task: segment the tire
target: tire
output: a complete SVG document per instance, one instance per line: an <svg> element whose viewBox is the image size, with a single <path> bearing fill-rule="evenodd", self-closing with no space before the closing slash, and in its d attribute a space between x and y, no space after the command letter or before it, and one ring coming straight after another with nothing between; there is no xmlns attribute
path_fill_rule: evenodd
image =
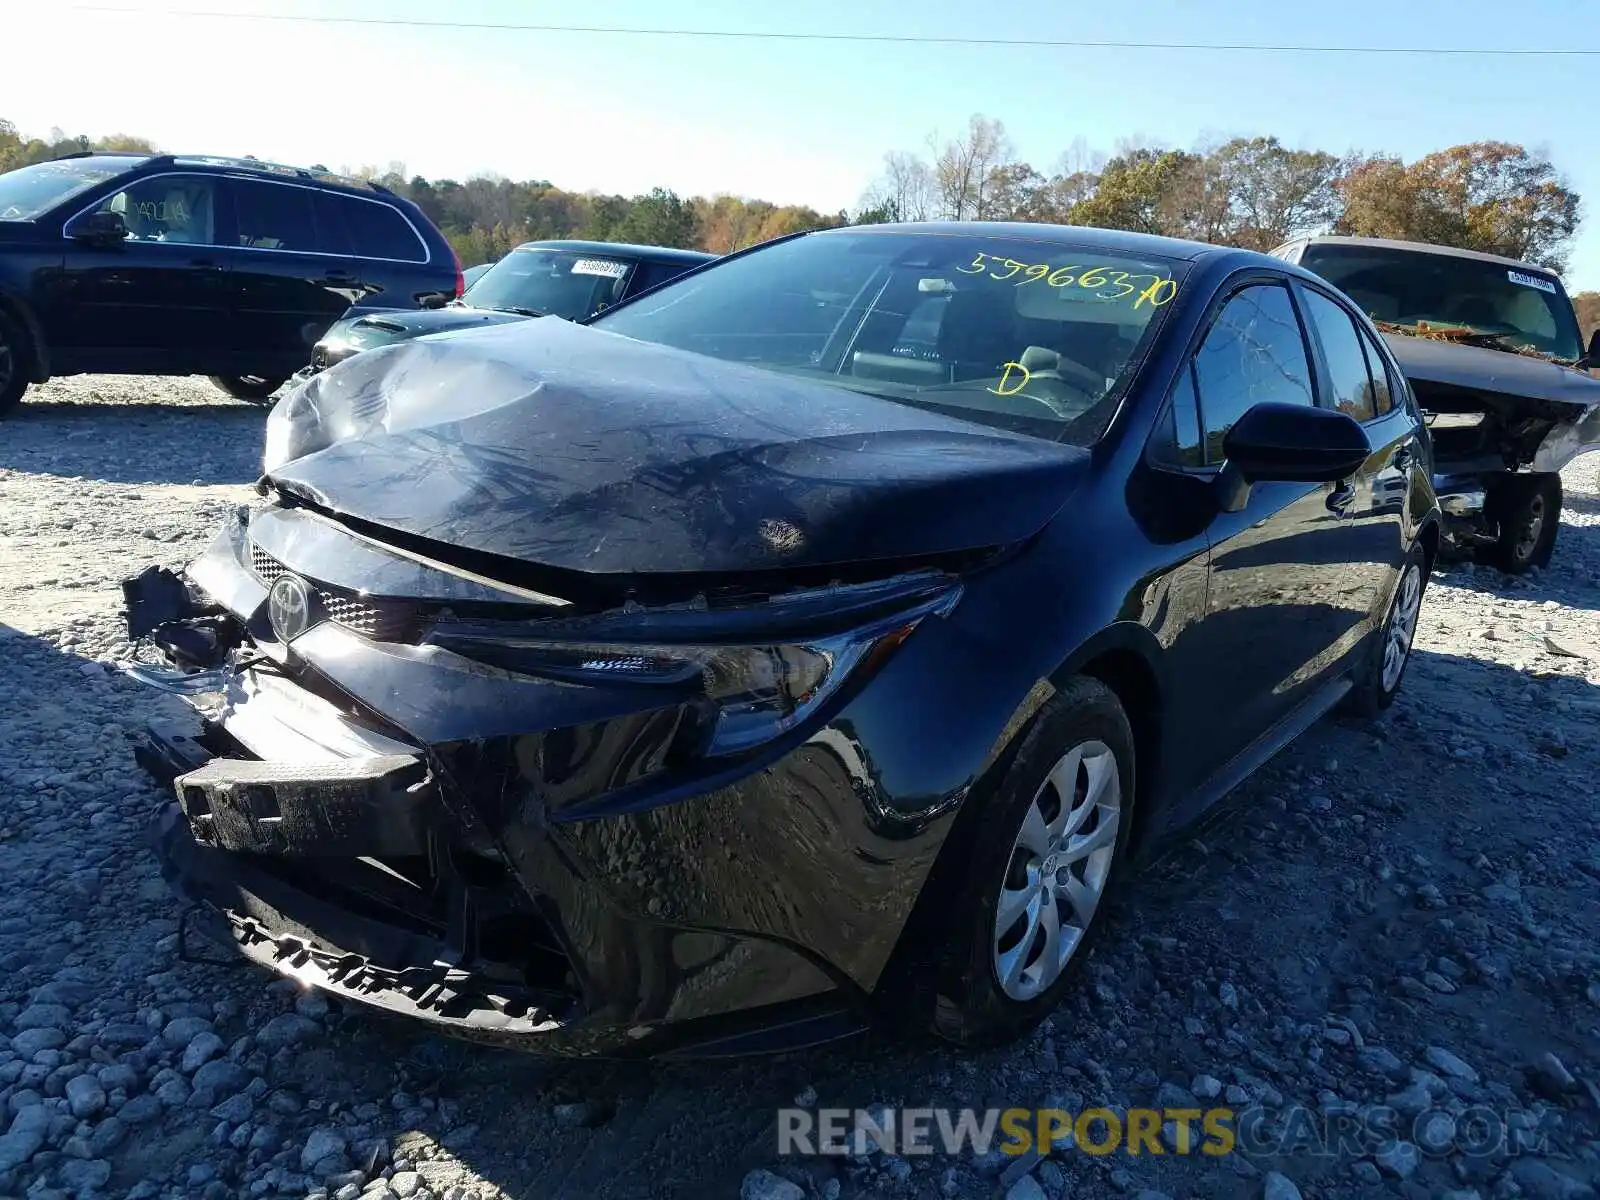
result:
<svg viewBox="0 0 1600 1200"><path fill-rule="evenodd" d="M1491 485L1485 511L1496 523L1499 531L1496 543L1485 550L1481 559L1510 575L1520 575L1532 568L1547 566L1558 534L1562 496L1560 475L1552 473L1510 475Z"/></svg>
<svg viewBox="0 0 1600 1200"><path fill-rule="evenodd" d="M1402 684L1410 659L1422 601L1430 573L1430 565L1425 547L1414 543L1401 570L1382 624L1369 635L1363 664L1344 705L1345 711L1354 716L1368 718L1375 717L1392 704Z"/></svg>
<svg viewBox="0 0 1600 1200"><path fill-rule="evenodd" d="M252 376L236 376L232 377L214 376L210 379L214 384L233 398L254 403L259 403L270 398L285 382L283 378Z"/></svg>
<svg viewBox="0 0 1600 1200"><path fill-rule="evenodd" d="M7 316L0 314L0 418L7 416L20 402L29 385L28 367L31 357L29 346L19 327Z"/></svg>
<svg viewBox="0 0 1600 1200"><path fill-rule="evenodd" d="M1111 690L1096 680L1076 676L1040 711L994 795L977 818L971 865L953 911L953 930L941 969L932 1030L940 1038L973 1049L1002 1045L1026 1035L1056 1007L1091 950L1123 868L1133 816L1135 757L1133 734L1124 710ZM1053 872L1058 880L1069 877L1095 899L1086 918L1057 888L1046 883L1045 863L1073 861ZM1044 954L1052 915L1060 938L1075 929L1074 945L1052 959ZM1073 812L1084 813L1068 840L1049 838L1051 828L1065 834ZM1003 927L998 919L1003 897L1018 916ZM1073 796L1062 797L1052 778L1062 778ZM1044 836L1030 848L1025 843L1029 830ZM1065 859L1094 845L1087 858Z"/></svg>

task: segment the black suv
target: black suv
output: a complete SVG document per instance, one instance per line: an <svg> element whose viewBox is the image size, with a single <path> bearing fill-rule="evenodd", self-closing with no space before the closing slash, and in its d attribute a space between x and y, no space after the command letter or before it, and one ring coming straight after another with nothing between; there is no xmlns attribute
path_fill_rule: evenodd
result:
<svg viewBox="0 0 1600 1200"><path fill-rule="evenodd" d="M257 160L90 152L0 173L0 416L16 406L29 383L73 373L205 374L235 398L263 400L300 366L328 327L353 306L416 307L448 301L462 292L460 263L447 241L416 205L377 185Z"/></svg>

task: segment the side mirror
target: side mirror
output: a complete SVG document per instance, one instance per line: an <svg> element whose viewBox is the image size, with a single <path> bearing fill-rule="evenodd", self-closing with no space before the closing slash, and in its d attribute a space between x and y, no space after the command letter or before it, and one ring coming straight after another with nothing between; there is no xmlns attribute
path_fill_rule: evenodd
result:
<svg viewBox="0 0 1600 1200"><path fill-rule="evenodd" d="M1588 343L1587 352L1584 359L1577 365L1581 368L1587 368L1591 369L1600 368L1600 325L1592 332Z"/></svg>
<svg viewBox="0 0 1600 1200"><path fill-rule="evenodd" d="M107 246L124 242L128 236L128 230L123 216L115 211L104 210L88 213L78 218L69 225L66 231L69 237L97 246Z"/></svg>
<svg viewBox="0 0 1600 1200"><path fill-rule="evenodd" d="M1347 414L1336 410L1281 403L1261 403L1247 410L1228 431L1223 440L1223 452L1229 468L1246 484L1271 481L1323 483L1342 479L1357 471L1373 452L1363 428Z"/></svg>

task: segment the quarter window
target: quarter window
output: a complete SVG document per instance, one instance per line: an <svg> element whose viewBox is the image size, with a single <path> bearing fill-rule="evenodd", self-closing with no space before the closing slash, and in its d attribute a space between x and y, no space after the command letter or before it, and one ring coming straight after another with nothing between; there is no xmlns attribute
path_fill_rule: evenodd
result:
<svg viewBox="0 0 1600 1200"><path fill-rule="evenodd" d="M338 253L337 247L326 244L319 236L313 205L314 192L307 188L273 184L235 181L238 245L260 249Z"/></svg>
<svg viewBox="0 0 1600 1200"><path fill-rule="evenodd" d="M1191 468L1205 466L1194 380L1193 362L1184 367L1151 443L1151 448L1156 461L1172 466Z"/></svg>
<svg viewBox="0 0 1600 1200"><path fill-rule="evenodd" d="M1268 402L1313 405L1309 360L1299 322L1286 287L1274 283L1248 286L1230 298L1215 319L1193 361L1194 384L1197 390L1205 437L1205 461L1211 464L1222 463L1224 436L1240 416L1253 405Z"/></svg>
<svg viewBox="0 0 1600 1200"><path fill-rule="evenodd" d="M1378 414L1372 379L1356 327L1348 313L1337 303L1318 292L1307 289L1302 293L1305 297L1309 322L1315 330L1322 347L1332 386L1333 405L1360 422L1370 421Z"/></svg>
<svg viewBox="0 0 1600 1200"><path fill-rule="evenodd" d="M364 258L412 262L427 261L427 250L408 220L396 209L387 203L328 192L318 194L319 215L324 214L328 223L344 231L356 254Z"/></svg>
<svg viewBox="0 0 1600 1200"><path fill-rule="evenodd" d="M129 241L215 245L215 188L213 179L204 176L162 175L137 180L99 205L98 211L115 212L122 216L129 232Z"/></svg>

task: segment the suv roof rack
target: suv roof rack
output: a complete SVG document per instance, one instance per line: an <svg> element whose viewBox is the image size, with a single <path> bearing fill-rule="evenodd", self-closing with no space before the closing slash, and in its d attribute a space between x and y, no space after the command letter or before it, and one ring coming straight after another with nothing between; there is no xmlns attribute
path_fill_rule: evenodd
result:
<svg viewBox="0 0 1600 1200"><path fill-rule="evenodd" d="M155 154L140 151L100 149L90 149L71 152L55 156L51 161L60 161L90 157L121 157L156 160L171 157L167 155Z"/></svg>
<svg viewBox="0 0 1600 1200"><path fill-rule="evenodd" d="M274 176L289 176L393 195L391 190L376 182L339 174L335 172L293 166L255 158L201 155L166 155L160 157L170 160L162 165L182 163L210 166Z"/></svg>

